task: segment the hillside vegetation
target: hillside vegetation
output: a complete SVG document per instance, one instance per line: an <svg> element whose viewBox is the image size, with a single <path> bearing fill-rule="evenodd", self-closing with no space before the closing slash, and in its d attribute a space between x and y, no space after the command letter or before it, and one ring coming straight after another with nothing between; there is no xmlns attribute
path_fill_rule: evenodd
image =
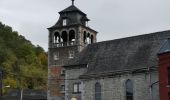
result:
<svg viewBox="0 0 170 100"><path fill-rule="evenodd" d="M23 36L18 34L17 32L12 30L12 28L8 26L3 24L0 21L0 69L1 67L4 71L3 78L3 85L5 86L10 85L10 88L24 88L37 89L41 89L46 88L47 74L47 54L43 49L42 47L33 45L32 43ZM4 92L5 91L9 88L4 88Z"/></svg>

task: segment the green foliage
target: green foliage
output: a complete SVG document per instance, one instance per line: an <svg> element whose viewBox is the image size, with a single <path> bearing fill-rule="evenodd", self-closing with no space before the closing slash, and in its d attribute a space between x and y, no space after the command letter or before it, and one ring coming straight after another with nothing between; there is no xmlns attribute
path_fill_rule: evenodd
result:
<svg viewBox="0 0 170 100"><path fill-rule="evenodd" d="M3 24L0 21L0 66L4 71L3 83L6 87L6 85L10 85L10 88L22 88L39 89L46 88L47 72L47 54L43 49L43 48L39 46L35 46L28 40L26 40L24 36L18 35L18 33L12 30L12 28ZM6 91L6 88L4 88L5 90L3 91Z"/></svg>

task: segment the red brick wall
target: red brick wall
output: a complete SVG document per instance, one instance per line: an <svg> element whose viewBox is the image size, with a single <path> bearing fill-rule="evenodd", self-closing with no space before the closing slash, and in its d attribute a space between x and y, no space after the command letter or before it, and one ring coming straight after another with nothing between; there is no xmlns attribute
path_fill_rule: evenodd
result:
<svg viewBox="0 0 170 100"><path fill-rule="evenodd" d="M170 52L166 52L168 53L163 53L158 55L159 61L158 65L159 63L158 71L159 69L159 86L160 100L170 100L169 97L170 89L170 85L168 85L168 67L170 67Z"/></svg>
<svg viewBox="0 0 170 100"><path fill-rule="evenodd" d="M49 85L50 95L53 96L62 96L63 95L60 91L60 87L61 83L65 80L61 80L65 78L62 76L61 77L61 73L62 67L52 67L54 68L49 68L50 73L49 77L50 76L49 80L50 79L49 83L50 81Z"/></svg>

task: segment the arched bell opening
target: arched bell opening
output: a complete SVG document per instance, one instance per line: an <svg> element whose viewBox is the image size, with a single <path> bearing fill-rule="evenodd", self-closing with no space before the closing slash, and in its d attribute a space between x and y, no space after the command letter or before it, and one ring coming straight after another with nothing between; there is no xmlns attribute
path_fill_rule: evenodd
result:
<svg viewBox="0 0 170 100"><path fill-rule="evenodd" d="M54 35L54 43L60 43L61 41L60 35L59 32L55 32Z"/></svg>
<svg viewBox="0 0 170 100"><path fill-rule="evenodd" d="M86 41L87 39L86 31L84 31L83 38L84 45L85 44L88 42Z"/></svg>
<svg viewBox="0 0 170 100"><path fill-rule="evenodd" d="M63 46L66 46L68 41L66 40L68 40L67 37L67 32L65 31L63 31L61 35L61 41L63 42Z"/></svg>
<svg viewBox="0 0 170 100"><path fill-rule="evenodd" d="M69 43L70 45L74 45L75 41L75 32L76 31L73 30L69 31Z"/></svg>
<svg viewBox="0 0 170 100"><path fill-rule="evenodd" d="M87 36L87 44L90 44L91 42L90 33L88 33Z"/></svg>
<svg viewBox="0 0 170 100"><path fill-rule="evenodd" d="M94 43L94 38L92 34L91 37L91 43Z"/></svg>

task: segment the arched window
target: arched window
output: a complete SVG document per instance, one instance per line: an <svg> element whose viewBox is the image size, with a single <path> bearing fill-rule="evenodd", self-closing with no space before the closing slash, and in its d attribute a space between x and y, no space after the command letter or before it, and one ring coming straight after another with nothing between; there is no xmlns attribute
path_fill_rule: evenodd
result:
<svg viewBox="0 0 170 100"><path fill-rule="evenodd" d="M86 31L84 31L83 40L84 38L84 41L85 45L87 41L86 40L87 35L86 37Z"/></svg>
<svg viewBox="0 0 170 100"><path fill-rule="evenodd" d="M69 45L74 45L75 43L75 32L76 31L72 30L70 31L69 32Z"/></svg>
<svg viewBox="0 0 170 100"><path fill-rule="evenodd" d="M72 30L70 31L69 32L69 42L74 41L75 41L75 32L76 31Z"/></svg>
<svg viewBox="0 0 170 100"><path fill-rule="evenodd" d="M90 41L91 37L90 39L90 33L88 33L87 36L87 43L90 44L91 40Z"/></svg>
<svg viewBox="0 0 170 100"><path fill-rule="evenodd" d="M63 41L63 42L67 42L67 32L65 31L63 31L61 37Z"/></svg>
<svg viewBox="0 0 170 100"><path fill-rule="evenodd" d="M101 87L100 83L96 83L95 86L95 100L101 100Z"/></svg>
<svg viewBox="0 0 170 100"><path fill-rule="evenodd" d="M91 43L95 43L93 41L93 35L91 35Z"/></svg>
<svg viewBox="0 0 170 100"><path fill-rule="evenodd" d="M62 40L60 40L60 36L59 32L55 32L54 35L54 43L58 43Z"/></svg>
<svg viewBox="0 0 170 100"><path fill-rule="evenodd" d="M63 46L67 46L67 39L68 41L67 36L67 32L65 31L63 31L61 35L61 41L63 42L62 45Z"/></svg>
<svg viewBox="0 0 170 100"><path fill-rule="evenodd" d="M132 81L128 79L125 84L126 86L126 100L133 100L133 82Z"/></svg>

